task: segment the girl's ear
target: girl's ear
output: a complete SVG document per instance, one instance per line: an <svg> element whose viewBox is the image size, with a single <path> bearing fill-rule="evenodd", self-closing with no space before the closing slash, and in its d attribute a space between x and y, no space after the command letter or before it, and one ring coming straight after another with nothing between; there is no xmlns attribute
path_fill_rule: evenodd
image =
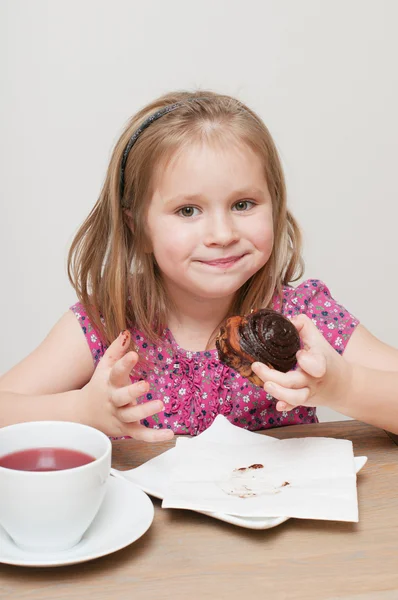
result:
<svg viewBox="0 0 398 600"><path fill-rule="evenodd" d="M132 214L132 212L128 209L124 209L124 213L126 218L127 223L133 235L137 232L135 232L135 227L134 220ZM144 236L148 239L147 240L144 245L144 253L148 254L152 253L152 245L148 237L149 236Z"/></svg>
<svg viewBox="0 0 398 600"><path fill-rule="evenodd" d="M131 211L128 209L124 209L123 211L126 218L127 223L129 227L133 234L134 234L134 223Z"/></svg>

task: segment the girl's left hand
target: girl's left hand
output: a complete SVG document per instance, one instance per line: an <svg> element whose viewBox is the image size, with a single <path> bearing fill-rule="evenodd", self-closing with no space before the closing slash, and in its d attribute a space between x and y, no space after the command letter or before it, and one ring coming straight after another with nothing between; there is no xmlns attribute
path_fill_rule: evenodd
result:
<svg viewBox="0 0 398 600"><path fill-rule="evenodd" d="M296 370L283 373L270 368L259 362L253 363L252 369L264 382L264 390L277 400L276 408L280 411L288 411L298 406L317 406L324 405L332 407L338 402L339 406L336 410L341 410L340 406L345 387L349 385L350 373L349 364L332 348L309 318L304 315L300 315L291 319L299 333L305 348L296 353L298 365Z"/></svg>

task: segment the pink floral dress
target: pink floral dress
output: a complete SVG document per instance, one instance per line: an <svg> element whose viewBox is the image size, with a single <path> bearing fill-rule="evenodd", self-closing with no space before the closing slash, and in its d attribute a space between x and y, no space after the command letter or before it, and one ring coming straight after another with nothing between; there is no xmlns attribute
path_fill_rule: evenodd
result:
<svg viewBox="0 0 398 600"><path fill-rule="evenodd" d="M317 422L316 409L309 407L298 407L290 412L280 412L275 409L276 402L274 398L235 371L219 361L217 350L191 352L179 347L170 330L166 328L163 332L161 345L157 346L150 342L137 330L132 329L132 339L138 353L143 358L147 357L151 365L150 371L141 370L131 381L145 379L151 388L139 401L162 400L165 407L163 412L143 420L145 426L155 428L170 428L177 434L197 435L210 426L217 415L222 414L232 423L245 429L254 430L305 423ZM336 351L342 354L358 322L349 312L334 300L325 284L318 280L307 280L296 288L284 286L282 307L276 296L271 307L289 317L303 312L311 318L326 339ZM96 366L106 350L89 320L82 305L78 303L70 308L78 319L91 351Z"/></svg>

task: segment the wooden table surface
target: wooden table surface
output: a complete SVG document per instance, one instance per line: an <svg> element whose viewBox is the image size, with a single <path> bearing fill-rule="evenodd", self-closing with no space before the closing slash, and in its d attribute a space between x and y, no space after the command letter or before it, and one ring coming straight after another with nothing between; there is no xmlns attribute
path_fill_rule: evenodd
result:
<svg viewBox="0 0 398 600"><path fill-rule="evenodd" d="M271 430L265 433L281 439L309 436L327 436L353 440L355 456L368 455L368 462L358 477L360 523L350 523L291 519L278 527L262 531L243 529L193 512L160 509L160 501L154 499L155 515L153 524L145 535L127 548L94 561L66 567L37 569L0 565L0 600L69 600L73 598L103 600L133 599L138 600L210 599L335 600L398 600L398 445L383 431L355 421L295 426ZM114 442L114 466L122 470L135 467L170 447L172 443L152 445L125 440Z"/></svg>

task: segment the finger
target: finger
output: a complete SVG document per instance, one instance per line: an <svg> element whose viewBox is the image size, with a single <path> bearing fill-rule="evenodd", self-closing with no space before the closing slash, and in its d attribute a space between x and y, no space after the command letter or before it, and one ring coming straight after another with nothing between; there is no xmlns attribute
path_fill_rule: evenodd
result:
<svg viewBox="0 0 398 600"><path fill-rule="evenodd" d="M131 336L129 330L123 330L119 335L106 350L98 365L101 369L112 367L118 360L124 356L129 349Z"/></svg>
<svg viewBox="0 0 398 600"><path fill-rule="evenodd" d="M324 344L328 344L324 338L311 319L304 314L300 314L292 318L292 323L294 324L298 331L305 348L310 350L311 349L318 350L324 348Z"/></svg>
<svg viewBox="0 0 398 600"><path fill-rule="evenodd" d="M296 389L306 387L308 384L308 379L305 373L299 369L294 371L290 371L286 373L281 372L275 369L271 369L262 363L254 362L251 367L254 373L265 382L270 381L278 384L284 387Z"/></svg>
<svg viewBox="0 0 398 600"><path fill-rule="evenodd" d="M137 440L154 443L170 440L175 436L172 430L167 428L158 429L148 428L138 423L126 428L126 434Z"/></svg>
<svg viewBox="0 0 398 600"><path fill-rule="evenodd" d="M301 351L297 352L297 360L299 365L301 369L311 376L316 378L320 378L325 375L327 366L326 359L325 355L321 353L316 352L313 350L306 351L305 349Z"/></svg>
<svg viewBox="0 0 398 600"><path fill-rule="evenodd" d="M275 383L271 382L266 382L264 386L265 391L269 393L276 399L284 402L293 406L300 405L300 406L305 405L308 400L310 396L310 391L308 387L303 388L299 389L291 389L285 388Z"/></svg>
<svg viewBox="0 0 398 600"><path fill-rule="evenodd" d="M112 390L111 400L112 404L118 408L122 407L131 403L136 404L138 398L144 394L148 391L149 387L148 383L144 381L140 381L133 384L125 385L116 389Z"/></svg>
<svg viewBox="0 0 398 600"><path fill-rule="evenodd" d="M109 381L112 386L117 387L125 386L129 384L130 380L129 375L138 360L138 356L136 352L130 351L117 361L113 366L110 373L109 377Z"/></svg>
<svg viewBox="0 0 398 600"><path fill-rule="evenodd" d="M298 406L299 405L291 405L281 401L278 401L276 404L276 409L280 412L288 412L292 410Z"/></svg>
<svg viewBox="0 0 398 600"><path fill-rule="evenodd" d="M116 415L119 420L124 423L130 423L137 422L146 418L154 415L164 410L164 406L163 401L156 401L146 402L139 404L130 404L116 410Z"/></svg>

